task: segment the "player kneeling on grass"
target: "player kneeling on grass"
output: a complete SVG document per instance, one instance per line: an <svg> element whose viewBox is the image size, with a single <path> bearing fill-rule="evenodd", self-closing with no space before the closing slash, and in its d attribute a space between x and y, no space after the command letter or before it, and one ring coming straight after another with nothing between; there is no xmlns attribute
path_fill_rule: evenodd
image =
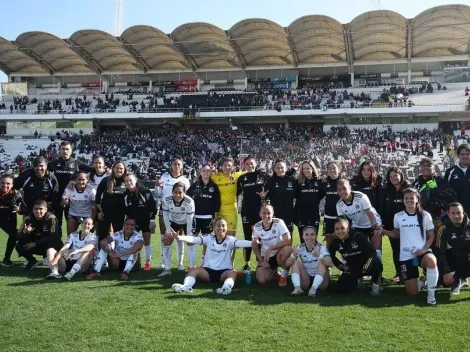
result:
<svg viewBox="0 0 470 352"><path fill-rule="evenodd" d="M333 263L338 269L342 271L337 283L337 290L342 293L347 293L352 291L356 288L358 280L364 276L371 276L373 285L371 295L378 296L380 292L379 284L383 269L382 263L378 256L376 251L363 232L357 232L350 228L349 220L343 216L339 216L334 223L335 236L329 248ZM342 261L336 257L336 252L340 253L344 261Z"/></svg>
<svg viewBox="0 0 470 352"><path fill-rule="evenodd" d="M252 248L259 263L256 272L256 279L259 284L264 284L270 281L280 265L282 267L281 276L279 282L279 286L283 287L287 285L288 268L286 262L292 252L291 241L291 235L285 223L282 219L274 218L274 211L272 205L262 205L260 213L261 221L254 225L252 237Z"/></svg>
<svg viewBox="0 0 470 352"><path fill-rule="evenodd" d="M290 295L295 296L302 294L305 290L309 290L308 296L315 297L317 289L324 290L327 288L330 280L328 268L332 267L333 263L327 248L317 241L317 234L314 226L305 226L303 230L302 236L304 243L295 248L286 262L286 266L292 267L292 282L294 286L294 290ZM300 262L296 259L300 257Z"/></svg>
<svg viewBox="0 0 470 352"><path fill-rule="evenodd" d="M424 286L426 282L423 278L419 280L419 267L425 268L428 284L428 291L427 304L432 305L436 305L435 292L438 280L438 274L437 261L430 248L435 239L434 225L432 217L428 212L423 210L420 201L420 195L416 189L408 188L403 191L404 198L405 210L394 215L394 230L383 232L390 237L400 239L400 256L399 260L401 274L401 278L404 282L406 291L410 296L416 296Z"/></svg>
<svg viewBox="0 0 470 352"><path fill-rule="evenodd" d="M192 288L197 280L208 282L223 282L223 286L215 291L218 294L227 295L231 293L233 287L237 276L237 271L233 270L232 261L233 252L235 248L247 248L251 247L251 241L239 240L232 236L227 236L227 223L225 219L217 218L214 224L214 234L199 237L187 236L180 236L174 230L172 233L174 238L187 243L205 245L207 248L204 261L204 267L200 268L190 268L188 274L185 278L183 284L173 284L172 289L176 292L192 292Z"/></svg>
<svg viewBox="0 0 470 352"><path fill-rule="evenodd" d="M130 272L139 270L140 266L140 252L144 244L143 236L136 231L135 232L136 222L133 218L127 218L124 223L124 229L108 236L107 238L102 240L100 244L101 248L93 272L87 276L87 279L94 279L101 276L101 270L108 256L110 260L110 269L114 271L122 271L121 280L127 280Z"/></svg>
<svg viewBox="0 0 470 352"><path fill-rule="evenodd" d="M68 272L63 276L70 281L74 275L79 272L83 273L87 271L90 267L93 255L93 250L97 248L97 238L95 234L90 231L93 229L93 221L91 217L83 219L81 231L73 232L69 235L68 239L64 246L58 252L53 248L48 249L47 254L49 261L51 272L47 277L49 279L58 279L62 277L60 273ZM69 251L68 257L64 258L64 252Z"/></svg>

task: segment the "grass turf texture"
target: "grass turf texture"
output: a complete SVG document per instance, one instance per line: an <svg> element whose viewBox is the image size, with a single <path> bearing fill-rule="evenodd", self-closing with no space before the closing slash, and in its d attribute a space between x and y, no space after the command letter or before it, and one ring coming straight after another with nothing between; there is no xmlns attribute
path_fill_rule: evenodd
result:
<svg viewBox="0 0 470 352"><path fill-rule="evenodd" d="M43 266L26 273L20 266L23 260L14 253L14 268L0 268L0 351L196 351L433 351L469 351L468 343L470 304L470 290L464 289L460 296L449 298L448 289L440 289L437 294L438 306L432 307L425 306L426 292L422 292L418 297L406 297L403 286L388 284L378 297L370 297L368 289L347 295L336 294L333 289L318 293L316 298L290 297L292 285L282 289L275 283L262 287L256 284L254 276L252 285L245 285L244 278L239 278L231 295L222 298L213 292L219 285L197 283L192 293L174 294L171 289L171 283L182 283L185 274L174 270L172 276L159 279L157 269L132 273L128 282L120 282L118 273L104 271L102 277L94 281L88 281L81 275L77 275L72 282L44 280L49 270ZM390 279L393 275L390 247L385 237L384 246L385 277ZM159 264L159 244L153 236L153 266ZM243 266L242 251L237 250L236 268ZM2 231L0 249L3 255L6 236ZM243 238L240 228L236 237ZM333 286L338 272L334 271ZM295 232L294 239L298 243L298 236ZM200 249L198 245L198 263Z"/></svg>

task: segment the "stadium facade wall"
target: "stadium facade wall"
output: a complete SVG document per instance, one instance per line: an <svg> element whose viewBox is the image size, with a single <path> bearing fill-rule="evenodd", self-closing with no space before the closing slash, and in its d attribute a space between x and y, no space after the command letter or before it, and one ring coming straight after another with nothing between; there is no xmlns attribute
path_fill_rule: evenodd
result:
<svg viewBox="0 0 470 352"><path fill-rule="evenodd" d="M390 126L393 132L398 132L407 130L409 131L415 129L415 128L433 130L438 128L438 123L424 123L419 125L415 124L403 124L381 125L377 124L361 125L350 125L349 127L352 129L356 128L365 129L373 129L377 128L378 131L386 130ZM324 125L323 128L324 131L329 131L334 125Z"/></svg>

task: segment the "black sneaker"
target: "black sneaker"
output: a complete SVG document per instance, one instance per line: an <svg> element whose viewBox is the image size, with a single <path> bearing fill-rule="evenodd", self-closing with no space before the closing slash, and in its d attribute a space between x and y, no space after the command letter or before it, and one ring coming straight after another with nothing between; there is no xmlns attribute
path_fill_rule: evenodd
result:
<svg viewBox="0 0 470 352"><path fill-rule="evenodd" d="M13 265L12 261L8 259L3 259L2 263L1 261L1 266L6 267L12 267Z"/></svg>
<svg viewBox="0 0 470 352"><path fill-rule="evenodd" d="M39 265L40 265L41 262L38 261L34 258L33 260L28 262L29 263L25 266L25 270L29 271L30 270L34 269L35 268Z"/></svg>
<svg viewBox="0 0 470 352"><path fill-rule="evenodd" d="M450 293L452 295L459 295L462 287L462 283L461 280L457 280L459 281L455 281L451 288Z"/></svg>

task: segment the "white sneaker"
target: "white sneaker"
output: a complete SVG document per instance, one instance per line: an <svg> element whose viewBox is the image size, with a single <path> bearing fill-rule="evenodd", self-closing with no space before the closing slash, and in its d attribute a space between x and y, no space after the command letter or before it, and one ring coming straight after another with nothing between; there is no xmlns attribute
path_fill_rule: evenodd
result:
<svg viewBox="0 0 470 352"><path fill-rule="evenodd" d="M28 260L27 260L22 263L22 267L26 267L28 264Z"/></svg>
<svg viewBox="0 0 470 352"><path fill-rule="evenodd" d="M165 269L165 265L162 263L156 268Z"/></svg>
<svg viewBox="0 0 470 352"><path fill-rule="evenodd" d="M466 288L470 287L469 281L468 278L466 279L461 281L461 288L468 287Z"/></svg>
<svg viewBox="0 0 470 352"><path fill-rule="evenodd" d="M191 292L194 290L189 286L181 284L173 284L172 286L172 290L177 293L186 292Z"/></svg>
<svg viewBox="0 0 470 352"><path fill-rule="evenodd" d="M437 303L435 297L435 295L434 294L430 295L428 292L427 303L429 305L436 305Z"/></svg>
<svg viewBox="0 0 470 352"><path fill-rule="evenodd" d="M185 269L183 265L178 265L178 271L185 271Z"/></svg>
<svg viewBox="0 0 470 352"><path fill-rule="evenodd" d="M301 287L294 287L294 291L291 292L291 296L296 296L300 295L304 292Z"/></svg>
<svg viewBox="0 0 470 352"><path fill-rule="evenodd" d="M159 274L158 277L162 277L171 275L171 271L169 270L165 270Z"/></svg>
<svg viewBox="0 0 470 352"><path fill-rule="evenodd" d="M418 292L420 292L426 285L426 279L423 277L421 277L418 281Z"/></svg>
<svg viewBox="0 0 470 352"><path fill-rule="evenodd" d="M70 281L73 277L69 271L68 273L66 273L63 277L68 280Z"/></svg>
<svg viewBox="0 0 470 352"><path fill-rule="evenodd" d="M217 294L225 295L229 295L232 291L232 288L223 286L221 288L217 288L216 291Z"/></svg>
<svg viewBox="0 0 470 352"><path fill-rule="evenodd" d="M309 289L308 296L313 298L314 296L315 298L316 294L317 289L313 287L312 287Z"/></svg>

